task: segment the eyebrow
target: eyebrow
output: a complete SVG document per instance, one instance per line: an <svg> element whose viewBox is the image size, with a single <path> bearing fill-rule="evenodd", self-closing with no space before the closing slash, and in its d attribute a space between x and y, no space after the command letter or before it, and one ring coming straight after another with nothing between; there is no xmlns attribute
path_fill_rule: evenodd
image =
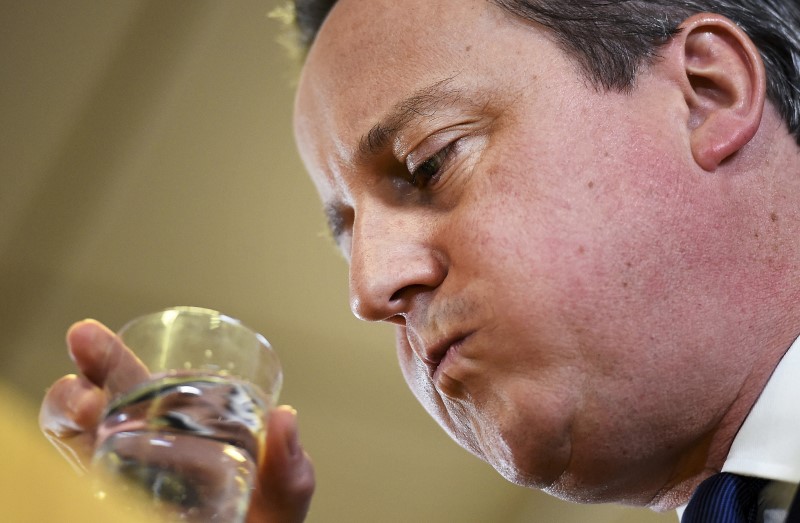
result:
<svg viewBox="0 0 800 523"><path fill-rule="evenodd" d="M462 96L462 91L452 86L453 77L449 77L417 90L410 96L395 105L391 111L376 124L360 139L357 152L357 158L362 161L380 154L393 143L398 132L412 121L421 117L432 117L439 108L454 103Z"/></svg>

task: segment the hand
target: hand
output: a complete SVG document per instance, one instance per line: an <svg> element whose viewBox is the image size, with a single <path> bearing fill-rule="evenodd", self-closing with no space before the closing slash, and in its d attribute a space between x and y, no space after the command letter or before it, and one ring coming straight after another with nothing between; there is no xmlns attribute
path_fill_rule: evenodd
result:
<svg viewBox="0 0 800 523"><path fill-rule="evenodd" d="M95 321L86 320L75 324L67 332L68 349L79 373L62 377L48 390L42 404L39 419L41 428L48 440L80 471L86 471L96 445L98 424L111 392L128 389L131 384L147 379L148 370L110 329ZM247 523L293 523L303 521L308 510L315 483L313 467L309 458L300 445L297 430L296 411L288 407L280 407L271 411L268 422L266 458L262 464L247 519Z"/></svg>

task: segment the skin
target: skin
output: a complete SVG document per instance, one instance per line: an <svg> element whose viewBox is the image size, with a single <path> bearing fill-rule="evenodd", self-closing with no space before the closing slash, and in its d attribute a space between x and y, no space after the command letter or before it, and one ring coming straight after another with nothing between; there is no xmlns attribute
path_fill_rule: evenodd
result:
<svg viewBox="0 0 800 523"><path fill-rule="evenodd" d="M340 0L331 12L307 58L297 97L295 129L300 152L326 208L335 237L350 265L351 306L358 318L395 324L398 360L409 387L425 408L455 440L512 481L579 502L618 502L668 509L685 502L696 484L720 467L734 434L780 357L800 330L800 319L792 309L798 301L797 239L798 151L763 93L764 69L751 42L724 18L708 14L688 20L684 31L663 49L662 59L643 69L631 93L607 92L594 88L544 29L513 18L484 0L369 1Z"/></svg>

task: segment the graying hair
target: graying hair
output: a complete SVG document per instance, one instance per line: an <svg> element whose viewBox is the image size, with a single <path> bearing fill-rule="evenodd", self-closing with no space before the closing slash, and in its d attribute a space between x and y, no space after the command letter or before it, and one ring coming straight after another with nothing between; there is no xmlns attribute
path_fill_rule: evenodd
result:
<svg viewBox="0 0 800 523"><path fill-rule="evenodd" d="M658 57L659 48L678 32L680 24L694 13L713 12L730 18L748 34L760 51L767 73L767 91L769 99L775 106L800 145L800 0L488 0L520 18L540 24L550 29L563 49L575 59L588 79L602 89L626 91L634 87L639 70ZM309 47L336 0L294 0L297 26L304 46Z"/></svg>

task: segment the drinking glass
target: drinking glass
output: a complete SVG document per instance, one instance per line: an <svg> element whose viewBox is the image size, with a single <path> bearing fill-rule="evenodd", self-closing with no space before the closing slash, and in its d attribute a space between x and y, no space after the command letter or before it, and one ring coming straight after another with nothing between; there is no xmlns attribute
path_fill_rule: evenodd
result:
<svg viewBox="0 0 800 523"><path fill-rule="evenodd" d="M282 382L282 372L278 357L265 338L234 319L213 310L194 307L175 307L135 319L123 327L117 334L140 362L108 366L113 374L106 379L110 400L99 426L92 467L100 479L99 497L112 495L145 496L161 517L170 520L197 522L215 521L239 523L244 521L259 464L264 456L266 431L265 415L275 405Z"/></svg>

